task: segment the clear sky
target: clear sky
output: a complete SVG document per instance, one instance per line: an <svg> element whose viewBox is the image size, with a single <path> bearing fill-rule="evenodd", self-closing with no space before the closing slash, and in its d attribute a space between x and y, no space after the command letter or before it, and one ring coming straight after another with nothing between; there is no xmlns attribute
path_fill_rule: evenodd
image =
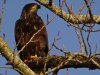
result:
<svg viewBox="0 0 100 75"><path fill-rule="evenodd" d="M60 48L62 48L63 44L65 49L73 52L77 52L80 51L78 41L73 27L67 27L68 23L63 20L57 16L56 17L47 27L49 42L49 47L51 47L54 37L56 36L59 31L60 33L59 39L60 37L61 39L56 42L56 45ZM2 32L0 34L1 37L4 33L5 35L5 40L8 44L11 49L13 50L15 47L14 30L16 20L19 19L22 9L24 6L26 4L31 3L36 1L33 0L7 0L5 7L5 9L2 20ZM68 74L71 75L100 75L100 71L98 70L91 70L84 68L85 69L78 68L80 69L76 69L70 68L72 69L68 69ZM100 53L100 39L99 41L100 36L100 32L96 32L98 33L92 33L91 35L90 42L91 40L92 49L94 50L97 43L97 49ZM53 13L49 10L42 6L41 6L42 8L38 11L38 15L42 18L45 24L46 24L46 19L47 13L51 19L52 16L53 18ZM83 0L67 0L70 6L74 7L73 8L74 13L77 14L78 10L81 6ZM98 7L100 7L99 3L100 5L100 0L94 0L94 4L93 2L92 7L93 14L100 15L100 8ZM16 71L9 69L4 69L0 68L0 74L5 75L6 70L7 71L7 75L19 75ZM60 55L65 55L59 51L57 51L54 47L51 52L51 55L55 55L53 54ZM4 57L0 56L0 66L4 66L6 63L6 61ZM66 75L66 68L65 70L61 70L58 75ZM58 0L54 0L54 4L55 2L58 6ZM82 14L85 14L86 10L87 9L85 9ZM96 27L100 29L100 25ZM67 11L67 10L64 6L64 10ZM85 34L87 34L86 32ZM1 0L0 1L1 3Z"/></svg>

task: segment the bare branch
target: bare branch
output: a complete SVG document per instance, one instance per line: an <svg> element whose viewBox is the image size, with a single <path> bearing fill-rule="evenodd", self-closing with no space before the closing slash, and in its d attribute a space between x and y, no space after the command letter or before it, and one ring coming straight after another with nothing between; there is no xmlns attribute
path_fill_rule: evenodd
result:
<svg viewBox="0 0 100 75"><path fill-rule="evenodd" d="M84 0L85 4L86 3L89 13L91 20L94 21L93 19L93 15L90 7L88 3L90 1L88 0Z"/></svg>
<svg viewBox="0 0 100 75"><path fill-rule="evenodd" d="M5 3L6 5L6 0L4 0L3 5L2 3L2 8L0 14L0 33L2 29L2 24L1 26L2 20L2 14L4 13Z"/></svg>
<svg viewBox="0 0 100 75"><path fill-rule="evenodd" d="M13 69L13 67L9 66L0 66L0 68L7 68L5 69L9 68L7 69Z"/></svg>
<svg viewBox="0 0 100 75"><path fill-rule="evenodd" d="M8 64L12 65L16 71L17 70L19 72L20 72L25 75L37 75L29 68L28 67L28 66L22 62L20 58L12 52L10 48L8 46L6 42L4 42L4 41L0 36L0 53L5 57L8 62ZM14 63L13 64L13 62L14 62Z"/></svg>
<svg viewBox="0 0 100 75"><path fill-rule="evenodd" d="M83 54L85 54L84 49L84 45L82 37L84 35L81 35L81 30L79 30L75 28L76 35L77 35L80 46L81 52Z"/></svg>
<svg viewBox="0 0 100 75"><path fill-rule="evenodd" d="M90 16L91 15L84 15L76 16L78 15L74 16L74 17L71 15L62 10L61 12L61 9L57 7L53 2L52 6L51 8L48 4L48 0L34 0L36 1L47 8L60 17L67 22L69 21L70 22L76 24L87 24L91 23L91 19ZM93 15L93 20L95 21L92 21L92 23L95 23L100 24L100 16ZM77 18L77 20L74 18L75 17ZM63 14L63 15L62 16L62 14Z"/></svg>
<svg viewBox="0 0 100 75"><path fill-rule="evenodd" d="M90 52L89 56L91 56L92 52L90 42L89 43L90 32L89 32L87 36L87 42L89 49L89 54Z"/></svg>
<svg viewBox="0 0 100 75"><path fill-rule="evenodd" d="M81 13L86 4L84 3L86 2L84 2L78 12L78 15L81 15Z"/></svg>
<svg viewBox="0 0 100 75"><path fill-rule="evenodd" d="M54 55L47 57L49 58L45 57L39 57L38 59L34 59L30 61L27 61L27 64L31 65L30 64L33 66L37 66L40 67L40 68L44 66L45 62L43 62L47 59L48 59L47 63L46 61L47 65L48 68L55 67L55 71L56 69L71 68L83 68L96 69L100 69L100 66L99 68L100 64L100 57L90 57L79 54L75 54L71 53L69 55L65 57L66 56L58 56ZM96 63L95 65L94 63L94 62L90 60L94 60ZM96 65L97 63L99 66ZM42 65L39 65L40 64Z"/></svg>
<svg viewBox="0 0 100 75"><path fill-rule="evenodd" d="M83 33L81 31L81 37L84 45L84 49L87 56L88 54L87 48L84 38Z"/></svg>

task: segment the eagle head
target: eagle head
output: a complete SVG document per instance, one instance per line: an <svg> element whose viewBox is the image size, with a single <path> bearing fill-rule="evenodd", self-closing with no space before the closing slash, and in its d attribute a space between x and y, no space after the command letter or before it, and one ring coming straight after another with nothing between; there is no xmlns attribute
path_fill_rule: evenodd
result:
<svg viewBox="0 0 100 75"><path fill-rule="evenodd" d="M36 15L39 8L40 10L41 6L35 3L28 3L30 4L26 4L23 9L22 12L21 16L22 18L26 18L31 15Z"/></svg>

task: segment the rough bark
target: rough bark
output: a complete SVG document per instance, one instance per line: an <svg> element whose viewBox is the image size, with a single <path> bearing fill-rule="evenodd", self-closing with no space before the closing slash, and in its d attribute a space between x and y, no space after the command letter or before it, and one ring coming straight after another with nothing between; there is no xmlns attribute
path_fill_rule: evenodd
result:
<svg viewBox="0 0 100 75"><path fill-rule="evenodd" d="M93 21L90 16L91 15L81 15L79 16L70 14L64 11L59 8L53 3L51 7L50 8L48 0L34 0L36 1L47 8L55 14L57 15L67 22L69 22L75 24L88 24L92 23L95 24L93 23L100 24L100 16L93 15L92 18L93 16Z"/></svg>
<svg viewBox="0 0 100 75"><path fill-rule="evenodd" d="M27 65L23 63L19 57L13 53L13 52L8 46L6 42L3 42L5 41L1 38L3 37L0 37L0 53L5 57L8 62L8 64L13 66L14 69L21 73L25 75L36 75L30 68L29 69Z"/></svg>
<svg viewBox="0 0 100 75"><path fill-rule="evenodd" d="M27 63L33 65L35 68L35 66L42 67L44 67L42 66L46 63L47 67L49 68L54 67L58 67L56 66L62 65L58 68L60 69L67 68L83 68L96 69L100 69L100 67L95 64L92 60L93 60L97 63L98 63L99 66L100 64L100 57L92 57L90 58L86 56L78 54L73 55L75 54L73 54L71 58L69 60L69 56L65 57L66 56L58 56L54 55L50 56L47 58L46 57L40 58L42 57L35 59L34 59L31 61L27 61ZM49 60L47 62L44 61Z"/></svg>

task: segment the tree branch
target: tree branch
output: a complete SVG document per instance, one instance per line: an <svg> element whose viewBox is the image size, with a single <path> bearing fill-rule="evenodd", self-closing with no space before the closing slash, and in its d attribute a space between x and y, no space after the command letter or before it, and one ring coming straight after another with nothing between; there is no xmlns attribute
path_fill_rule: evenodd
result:
<svg viewBox="0 0 100 75"><path fill-rule="evenodd" d="M12 51L8 46L6 42L3 42L5 41L1 38L3 37L0 37L0 53L5 57L8 62L8 64L12 65L14 69L18 71L19 72L21 72L21 74L26 75L37 75L29 68L28 67L28 66L22 62L20 58L12 52Z"/></svg>
<svg viewBox="0 0 100 75"><path fill-rule="evenodd" d="M82 55L77 53L78 54L70 53L65 57L63 56L54 56L56 55L45 57L39 57L34 59L30 59L32 60L26 62L26 64L30 65L35 68L38 67L44 67L44 64L48 65L46 67L50 68L55 67L53 70L67 68L83 68L96 69L100 69L100 57L94 57L94 55L90 57ZM14 69L24 74L25 75L36 75L33 71L28 68L20 59L18 56L13 53L4 40L0 37L0 51L3 56L7 59L8 63L14 67ZM52 72L52 70L47 72L46 73ZM44 61L48 60L47 61L47 62Z"/></svg>
<svg viewBox="0 0 100 75"><path fill-rule="evenodd" d="M50 10L55 14L57 15L67 22L73 23L76 24L86 24L93 23L100 24L100 16L93 15L93 17L92 15L93 19L91 19L90 15L79 15L81 16L74 15L74 16L70 14L67 13L59 8L58 8L53 2L51 7L50 8L48 0L34 0L44 6Z"/></svg>
<svg viewBox="0 0 100 75"><path fill-rule="evenodd" d="M45 60L48 59L48 61L46 63L48 68L60 66L58 65L61 65L59 69L68 68L83 68L96 69L100 69L100 61L100 57L96 57L90 58L86 56L78 54L73 54L70 56L65 57L63 56L57 56L55 55L47 57L49 58L43 57L41 59L41 57L37 59L34 59L30 61L27 61L27 64L34 66L43 67L44 63L45 65ZM95 65L98 64L99 66ZM94 62L95 60L95 64ZM42 65L39 65L40 64Z"/></svg>

